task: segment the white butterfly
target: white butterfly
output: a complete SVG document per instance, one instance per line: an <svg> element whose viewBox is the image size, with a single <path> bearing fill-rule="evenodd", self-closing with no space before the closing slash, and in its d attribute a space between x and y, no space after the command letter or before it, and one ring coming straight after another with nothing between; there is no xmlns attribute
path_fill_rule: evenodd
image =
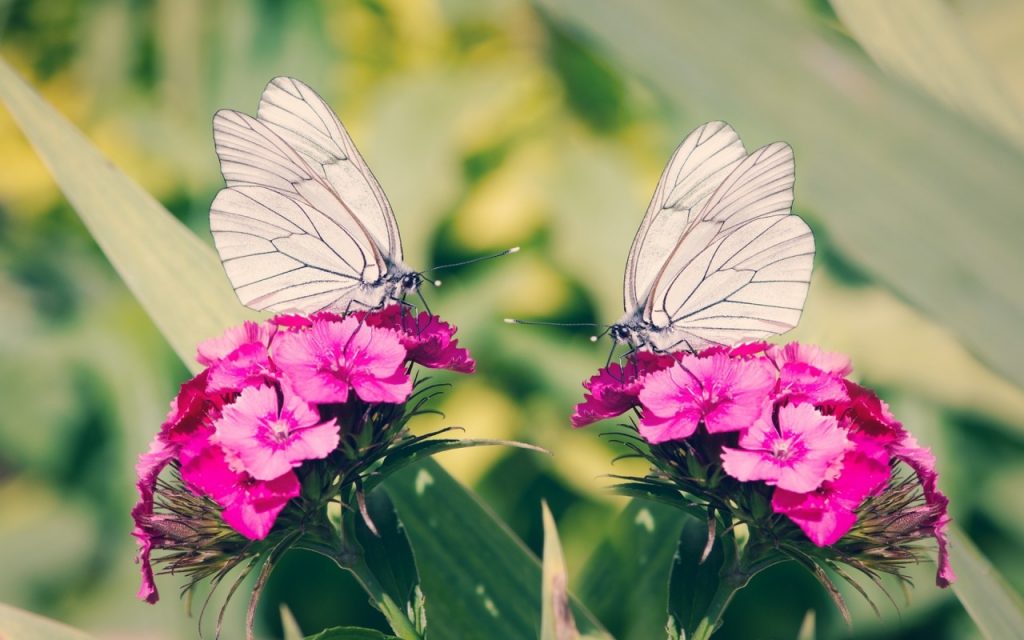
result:
<svg viewBox="0 0 1024 640"><path fill-rule="evenodd" d="M624 282L625 316L608 330L613 340L662 352L684 348L695 351L713 344L728 345L781 333L793 328L800 318L813 266L814 240L808 225L790 212L793 199L794 167L792 148L778 141L748 154L735 131L725 122L710 122L694 130L676 150L663 173L629 253Z"/></svg>
<svg viewBox="0 0 1024 640"><path fill-rule="evenodd" d="M227 186L218 193L210 209L211 230L225 270L241 302L254 310L309 313L326 310L376 309L419 288L421 275L404 264L397 223L388 200L335 113L311 88L293 78L277 77L268 84L261 97L256 118L233 110L218 110L213 123L215 146Z"/></svg>

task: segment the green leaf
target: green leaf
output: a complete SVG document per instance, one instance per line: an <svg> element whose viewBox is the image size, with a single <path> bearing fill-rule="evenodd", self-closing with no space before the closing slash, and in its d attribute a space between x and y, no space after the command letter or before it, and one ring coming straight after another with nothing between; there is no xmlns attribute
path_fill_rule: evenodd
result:
<svg viewBox="0 0 1024 640"><path fill-rule="evenodd" d="M540 640L576 640L580 637L568 603L568 574L555 521L546 502L542 502L542 516L544 531L544 539L542 573L541 625Z"/></svg>
<svg viewBox="0 0 1024 640"><path fill-rule="evenodd" d="M609 0L597 12L587 0L536 0L565 30L590 37L616 63L645 80L673 106L678 136L666 141L666 149L696 125L711 118L730 120L751 147L782 138L793 144L798 162L797 208L819 218L842 253L918 307L950 327L969 348L1004 375L1024 387L1024 341L1019 339L1019 327L1024 326L1024 306L1009 283L1024 281L1024 261L1020 260L1019 239L1024 236L1024 217L1018 214L1024 198L1024 158L1018 148L992 135L898 80L888 77L869 60L826 30L809 28L802 3L748 3Z"/></svg>
<svg viewBox="0 0 1024 640"><path fill-rule="evenodd" d="M323 631L311 636L307 636L306 640L399 640L397 637L385 634L377 630L358 627L334 627Z"/></svg>
<svg viewBox="0 0 1024 640"><path fill-rule="evenodd" d="M644 640L663 636L666 622L667 596L670 571L684 522L693 520L677 508L646 500L638 499L632 501L610 526L607 535L590 557L581 575L578 591L580 597L619 640Z"/></svg>
<svg viewBox="0 0 1024 640"><path fill-rule="evenodd" d="M356 521L356 536L363 550L366 563L386 593L403 608L408 609L410 604L414 604L415 589L419 581L413 553L390 500L385 491L377 490L366 495L366 511L376 531L370 531L363 519L362 515L357 512L352 515Z"/></svg>
<svg viewBox="0 0 1024 640"><path fill-rule="evenodd" d="M720 579L719 575L724 559L722 537L716 537L712 548L706 559L701 561L709 535L707 522L691 518L687 520L679 538L679 546L673 562L669 586L668 614L675 621L675 628L685 631L685 638L691 637L706 613L719 586Z"/></svg>
<svg viewBox="0 0 1024 640"><path fill-rule="evenodd" d="M838 16L872 58L883 68L919 86L955 109L1009 137L1024 148L1024 120L1019 107L976 51L970 37L950 6L940 0L830 0Z"/></svg>
<svg viewBox="0 0 1024 640"><path fill-rule="evenodd" d="M1024 638L1024 603L966 536L954 525L950 530L950 549L951 561L959 579L953 584L953 590L986 638L993 640Z"/></svg>
<svg viewBox="0 0 1024 640"><path fill-rule="evenodd" d="M36 638L45 638L49 640L91 640L92 636L58 622L0 603L0 638L14 640Z"/></svg>
<svg viewBox="0 0 1024 640"><path fill-rule="evenodd" d="M395 473L383 485L395 505L414 551L427 606L427 631L431 640L458 639L514 640L536 637L540 629L541 567L538 559L478 498L459 484L434 461L426 460ZM591 613L573 598L572 609L582 636L601 638L609 637Z"/></svg>
<svg viewBox="0 0 1024 640"><path fill-rule="evenodd" d="M240 305L214 252L145 191L102 156L82 134L17 75L5 61L0 60L0 96L107 257L179 356L194 371L199 370L193 355L197 344L254 315Z"/></svg>

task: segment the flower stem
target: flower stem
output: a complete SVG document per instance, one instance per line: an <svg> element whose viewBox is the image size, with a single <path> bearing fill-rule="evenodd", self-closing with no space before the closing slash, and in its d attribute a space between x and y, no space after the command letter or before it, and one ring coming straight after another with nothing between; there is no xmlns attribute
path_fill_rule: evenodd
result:
<svg viewBox="0 0 1024 640"><path fill-rule="evenodd" d="M422 637L412 621L408 617L402 606L397 603L385 592L361 554L351 559L348 564L340 565L352 572L387 620L393 631L403 640L422 640Z"/></svg>
<svg viewBox="0 0 1024 640"><path fill-rule="evenodd" d="M386 592L365 560L361 550L342 544L328 545L305 541L300 547L321 554L333 560L337 566L352 573L368 595L376 607L385 617L395 634L403 640L423 640L420 633L401 605L393 600Z"/></svg>
<svg viewBox="0 0 1024 640"><path fill-rule="evenodd" d="M735 594L741 589L748 584L752 574L738 571L734 571L722 576L717 588L702 618L690 637L690 640L708 640L717 629L725 612Z"/></svg>

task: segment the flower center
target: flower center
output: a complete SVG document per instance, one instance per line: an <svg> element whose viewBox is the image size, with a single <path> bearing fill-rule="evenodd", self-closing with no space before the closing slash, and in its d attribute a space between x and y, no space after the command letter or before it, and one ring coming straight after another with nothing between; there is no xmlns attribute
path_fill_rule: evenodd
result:
<svg viewBox="0 0 1024 640"><path fill-rule="evenodd" d="M273 438L278 442L282 442L289 437L291 430L291 426L290 422L282 418L268 420L266 424L270 431Z"/></svg>
<svg viewBox="0 0 1024 640"><path fill-rule="evenodd" d="M787 461L793 454L793 442L789 439L778 439L772 444L771 451L771 455L781 461Z"/></svg>

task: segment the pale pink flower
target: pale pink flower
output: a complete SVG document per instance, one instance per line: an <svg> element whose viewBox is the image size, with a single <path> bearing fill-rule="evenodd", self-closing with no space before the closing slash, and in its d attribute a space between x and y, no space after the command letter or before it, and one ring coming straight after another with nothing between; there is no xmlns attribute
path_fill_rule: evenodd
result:
<svg viewBox="0 0 1024 640"><path fill-rule="evenodd" d="M845 432L833 417L823 415L810 404L782 406L778 412L778 428L773 423L770 415L764 415L739 437L739 448L724 447L722 455L723 469L730 475L742 481L762 480L769 484L794 492L803 493L816 489L824 482L850 445Z"/></svg>
<svg viewBox="0 0 1024 640"><path fill-rule="evenodd" d="M883 447L866 438L853 438L854 448L847 452L843 459L842 468L838 477L826 481L818 489L808 492L792 492L780 487L773 493L772 506L774 512L784 514L802 529L811 541L820 546L832 545L845 535L856 522L856 510L865 499L883 490L890 477L889 455Z"/></svg>
<svg viewBox="0 0 1024 640"><path fill-rule="evenodd" d="M767 355L780 368L789 363L798 363L808 365L826 373L842 377L852 373L852 365L850 360L846 355L833 352L827 352L815 345L793 342L781 347L773 345L767 349Z"/></svg>
<svg viewBox="0 0 1024 640"><path fill-rule="evenodd" d="M320 403L340 403L347 401L350 388L365 402L404 402L412 391L412 383L404 368L406 352L395 331L368 326L349 316L342 321L316 320L309 329L291 332L277 337L273 346L273 358L284 376L299 395L309 402Z"/></svg>
<svg viewBox="0 0 1024 640"><path fill-rule="evenodd" d="M216 431L214 438L223 448L232 453L244 470L258 480L273 480L306 460L326 458L337 446L339 441L339 428L334 419L322 423L316 409L293 393L287 386L282 389L282 399L279 404L277 389L267 386L244 389L235 402L225 407L222 416L214 424Z"/></svg>
<svg viewBox="0 0 1024 640"><path fill-rule="evenodd" d="M263 345L264 349L268 347L277 327L271 323L258 323L246 320L242 325L233 326L229 328L220 336L203 341L197 346L197 361L204 366L209 366L227 357L241 346L254 343Z"/></svg>
<svg viewBox="0 0 1024 640"><path fill-rule="evenodd" d="M770 392L777 382L774 367L760 359L737 359L723 353L713 353L705 358L687 354L675 365L647 376L639 393L639 399L644 409L638 431L647 441L653 444L690 437L695 431L702 420L709 434L743 430L753 424L770 406Z"/></svg>

